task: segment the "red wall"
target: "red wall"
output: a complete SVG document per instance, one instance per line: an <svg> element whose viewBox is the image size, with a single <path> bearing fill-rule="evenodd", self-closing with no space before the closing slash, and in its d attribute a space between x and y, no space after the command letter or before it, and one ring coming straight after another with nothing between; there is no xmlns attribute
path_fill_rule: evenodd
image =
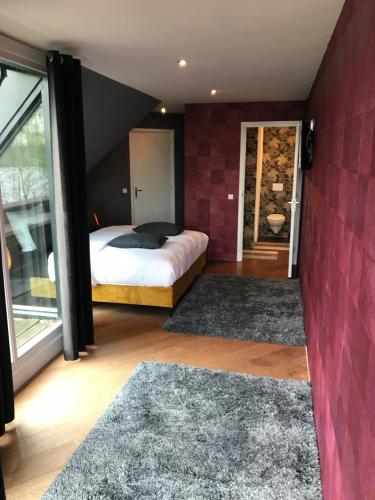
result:
<svg viewBox="0 0 375 500"><path fill-rule="evenodd" d="M305 104L301 102L267 102L261 103L199 104L185 105L185 226L208 233L210 240L207 258L221 260L237 260L237 225L239 178L240 132L241 122L270 120L296 120L304 118ZM228 193L234 194L234 200L227 200Z"/></svg>
<svg viewBox="0 0 375 500"><path fill-rule="evenodd" d="M316 147L313 167L305 179L305 197L302 248L302 278L306 328L308 335L308 348L324 490L326 500L356 500L375 499L375 0L347 0L317 77L308 104L309 116L316 118Z"/></svg>

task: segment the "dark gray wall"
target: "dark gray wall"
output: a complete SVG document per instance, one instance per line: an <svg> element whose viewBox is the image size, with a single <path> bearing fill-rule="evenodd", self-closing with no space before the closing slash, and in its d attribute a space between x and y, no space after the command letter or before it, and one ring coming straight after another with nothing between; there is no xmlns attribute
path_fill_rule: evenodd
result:
<svg viewBox="0 0 375 500"><path fill-rule="evenodd" d="M120 142L130 130L144 118L160 102L152 97L86 68L82 68L82 83L86 152L86 163L88 171L92 168Z"/></svg>
<svg viewBox="0 0 375 500"><path fill-rule="evenodd" d="M131 224L130 185L129 152L128 133L126 139L117 144L110 153L105 156L88 174L88 204L90 212L96 212L102 226ZM128 194L122 194L122 187L128 187Z"/></svg>
<svg viewBox="0 0 375 500"><path fill-rule="evenodd" d="M131 217L129 196L122 193L122 187L129 187L130 183L128 134L130 130L139 124L160 101L154 98L88 69L82 68L82 83L85 135L88 202L89 212L96 211L102 225L130 223Z"/></svg>
<svg viewBox="0 0 375 500"><path fill-rule="evenodd" d="M98 214L101 224L106 225L131 224L130 169L129 146L129 135L127 132L122 140L100 161L88 172L88 194L90 211L94 211ZM175 191L176 223L184 224L184 116L180 114L172 114L162 115L158 113L150 113L144 120L134 124L132 128L174 129L175 135L175 180L176 184ZM128 194L122 194L122 187L128 187Z"/></svg>

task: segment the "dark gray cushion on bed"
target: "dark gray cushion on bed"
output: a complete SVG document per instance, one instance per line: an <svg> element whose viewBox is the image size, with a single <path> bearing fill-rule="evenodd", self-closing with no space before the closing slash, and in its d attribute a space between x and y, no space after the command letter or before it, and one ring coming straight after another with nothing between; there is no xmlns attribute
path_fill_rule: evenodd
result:
<svg viewBox="0 0 375 500"><path fill-rule="evenodd" d="M173 223L165 222L154 222L150 223L146 223L138 226L134 228L134 231L138 233L159 234L157 235L174 236L180 234L183 230L182 226Z"/></svg>
<svg viewBox="0 0 375 500"><path fill-rule="evenodd" d="M120 248L133 248L154 249L158 249L164 244L167 239L165 236L154 234L144 233L140 234L134 233L124 235L120 236L112 240L107 244L110 246Z"/></svg>

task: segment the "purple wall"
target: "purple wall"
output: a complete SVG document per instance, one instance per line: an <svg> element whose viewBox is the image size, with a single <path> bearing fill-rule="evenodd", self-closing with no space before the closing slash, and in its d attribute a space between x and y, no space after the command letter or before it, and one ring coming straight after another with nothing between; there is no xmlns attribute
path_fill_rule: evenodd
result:
<svg viewBox="0 0 375 500"><path fill-rule="evenodd" d="M239 176L240 142L240 132L241 122L254 121L298 120L304 118L305 106L303 102L266 102L260 103L198 104L185 105L185 226L204 232L210 236L210 241L207 258L221 260L236 260ZM234 200L227 200L228 193L234 193Z"/></svg>
<svg viewBox="0 0 375 500"><path fill-rule="evenodd" d="M316 119L316 146L313 167L306 177L302 251L302 281L310 366L324 490L326 500L356 500L375 499L375 27L375 0L347 0L321 66L308 103L308 115Z"/></svg>

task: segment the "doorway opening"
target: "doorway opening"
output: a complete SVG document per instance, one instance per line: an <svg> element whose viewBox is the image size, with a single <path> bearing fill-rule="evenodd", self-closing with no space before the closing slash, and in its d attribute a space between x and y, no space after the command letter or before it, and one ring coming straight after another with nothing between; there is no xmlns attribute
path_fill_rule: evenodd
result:
<svg viewBox="0 0 375 500"><path fill-rule="evenodd" d="M302 182L302 171L300 166L301 122L284 121L279 122L247 122L241 124L241 140L238 227L237 260L241 261L243 258L276 260L279 254L283 253L288 262L288 277L293 277L296 272L298 257L298 249L300 209Z"/></svg>

